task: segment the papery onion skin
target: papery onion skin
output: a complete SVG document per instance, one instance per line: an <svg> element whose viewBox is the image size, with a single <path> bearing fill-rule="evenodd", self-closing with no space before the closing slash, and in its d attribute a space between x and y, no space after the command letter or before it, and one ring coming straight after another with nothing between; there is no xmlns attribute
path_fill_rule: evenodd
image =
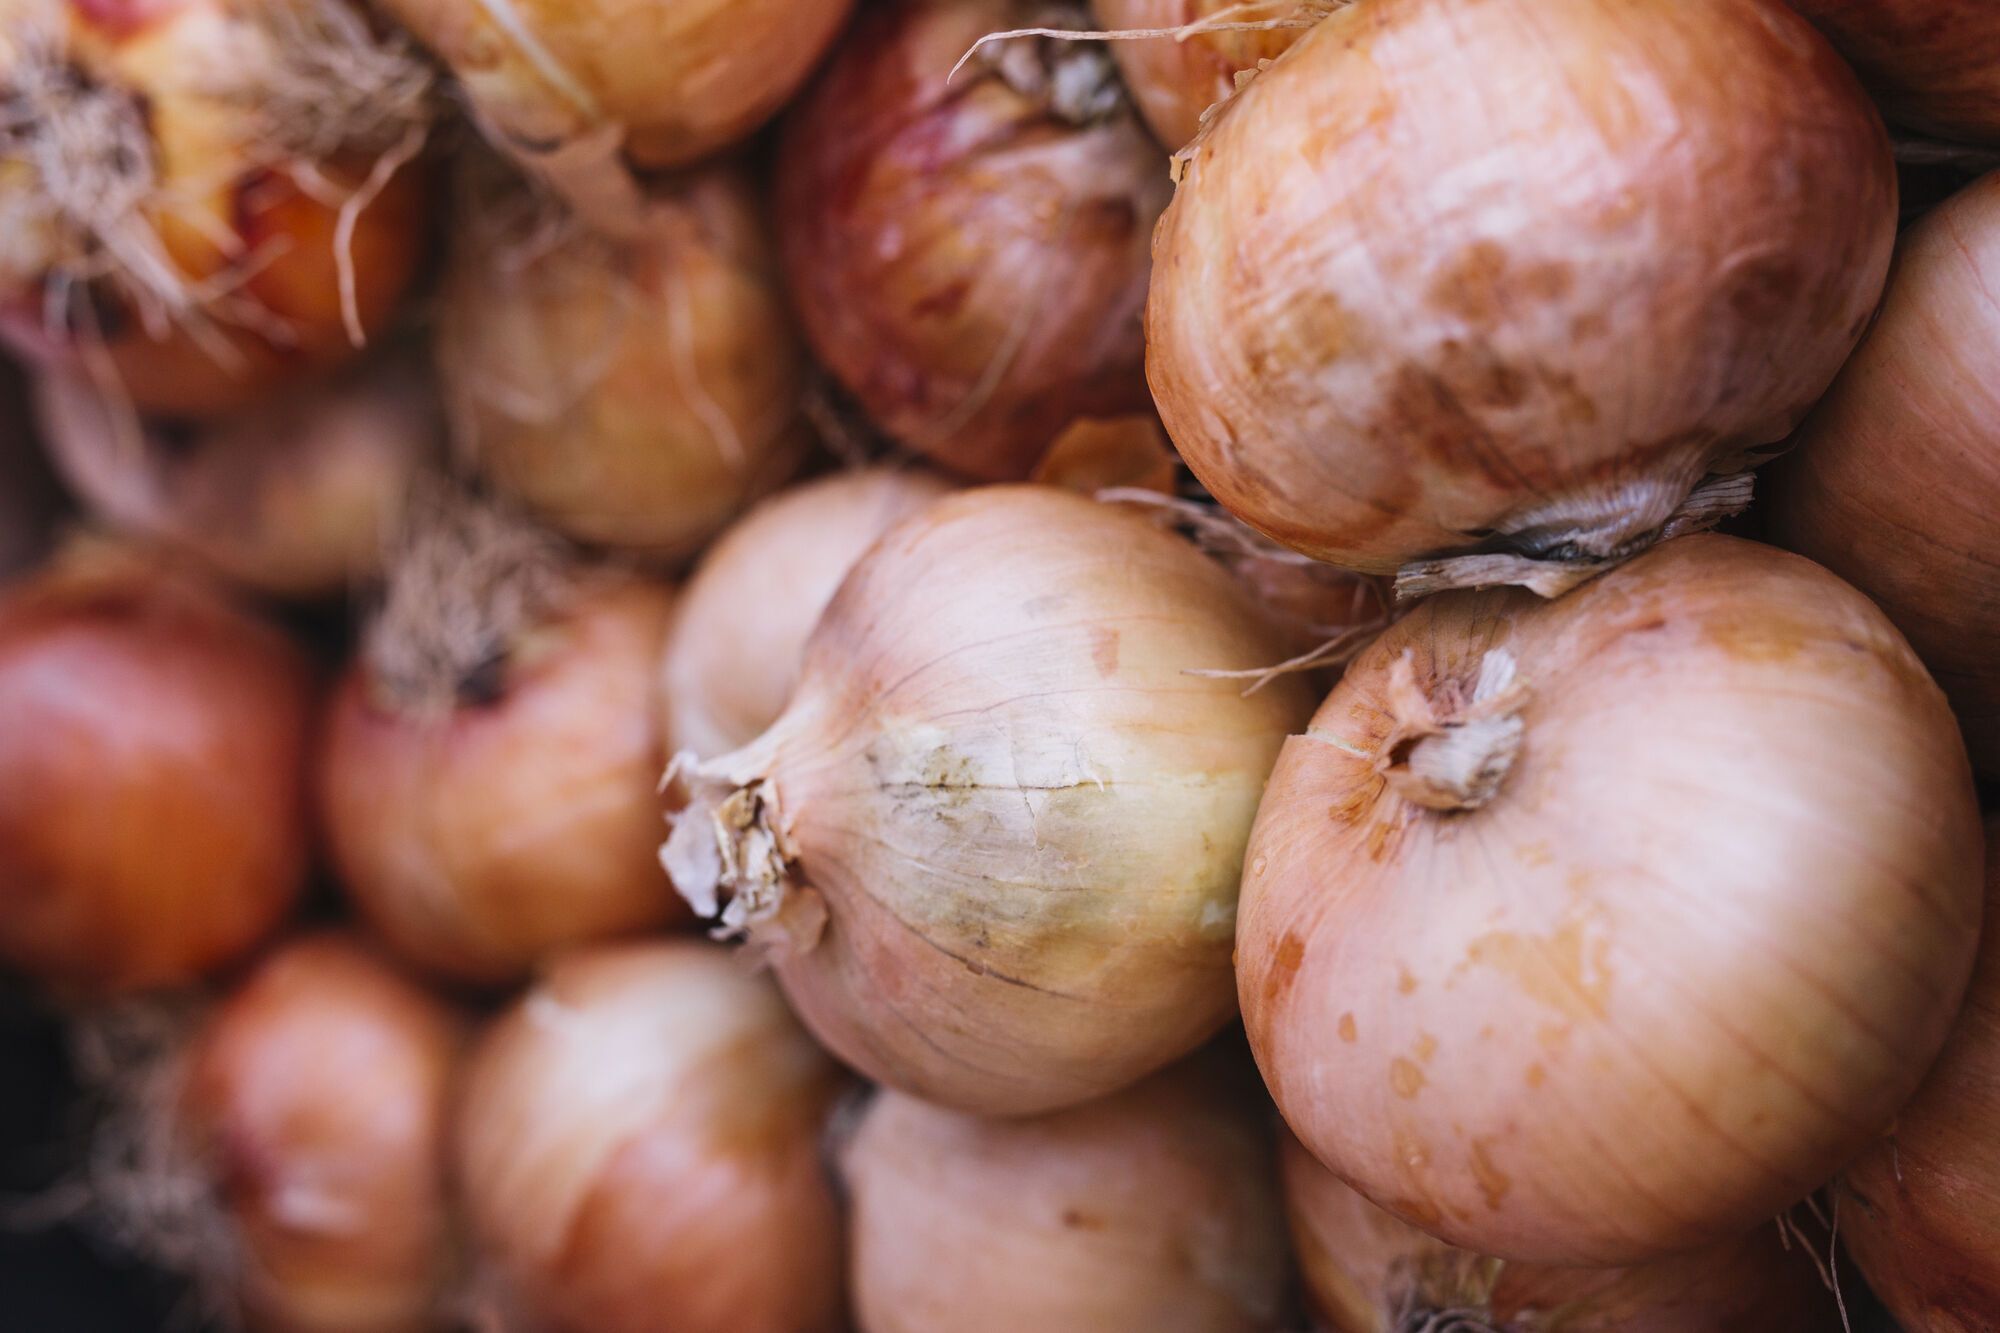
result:
<svg viewBox="0 0 2000 1333"><path fill-rule="evenodd" d="M1900 1113L1888 1139L1872 1147L1847 1169L1838 1186L1840 1235L1877 1294L1911 1333L1987 1333L2000 1327L2000 1142L1993 1129L2000 1121L2000 931L1993 928L2000 906L2000 819L1986 825L1988 926L1966 1002L1942 1054L1917 1095Z"/></svg>
<svg viewBox="0 0 2000 1333"><path fill-rule="evenodd" d="M1230 0L1091 0L1100 27L1113 31L1174 28L1220 17L1224 22L1275 22L1289 24L1262 29L1206 32L1180 40L1170 36L1135 38L1112 42L1111 49L1134 102L1153 133L1169 150L1179 150L1197 135L1205 111L1234 94L1236 76L1284 53L1303 33L1306 7L1278 2L1245 7Z"/></svg>
<svg viewBox="0 0 2000 1333"><path fill-rule="evenodd" d="M785 273L813 350L882 431L951 469L982 480L1019 480L1070 420L1147 409L1140 316L1149 268L1148 241L1169 189L1163 157L1122 100L1081 124L1063 119L1043 98L1019 92L978 55L946 84L954 63L987 33L1048 22L1049 13L1021 0L896 0L864 12L825 72L785 121L777 170L776 220ZM1105 86L1116 84L1103 51L1078 43L1019 49L1030 61L1103 62Z"/></svg>
<svg viewBox="0 0 2000 1333"><path fill-rule="evenodd" d="M1851 73L1803 21L1767 0L1413 0L1336 11L1240 93L1186 158L1177 197L1160 224L1147 320L1149 377L1168 430L1196 476L1235 515L1284 544L1342 566L1384 574L1413 559L1489 546L1551 561L1620 557L1650 540L1704 474L1783 438L1823 391L1859 337L1881 290L1894 235L1897 190L1886 134Z"/></svg>
<svg viewBox="0 0 2000 1333"><path fill-rule="evenodd" d="M944 479L925 469L877 466L807 482L760 503L711 547L680 595L662 658L660 692L669 749L711 758L751 742L776 720L791 697L808 636L848 568L886 530L951 489Z"/></svg>
<svg viewBox="0 0 2000 1333"><path fill-rule="evenodd" d="M1892 120L1957 140L2000 143L2000 13L1984 0L1789 0L1793 7L1825 31L1871 87Z"/></svg>
<svg viewBox="0 0 2000 1333"><path fill-rule="evenodd" d="M1370 1204L1321 1165L1289 1134L1279 1146L1286 1210L1309 1301L1326 1333L1407 1333L1448 1312L1462 1322L1451 1327L1507 1333L1833 1333L1843 1327L1834 1298L1798 1242L1787 1242L1774 1223L1732 1242L1630 1269L1579 1269L1503 1263L1451 1247Z"/></svg>
<svg viewBox="0 0 2000 1333"><path fill-rule="evenodd" d="M1736 539L1699 535L1669 542L1551 604L1523 592L1454 594L1422 603L1365 651L1276 766L1249 848L1238 936L1239 988L1247 1031L1279 1110L1312 1152L1377 1204L1461 1247L1504 1258L1547 1264L1623 1265L1736 1237L1798 1201L1886 1128L1940 1046L1968 974L1980 919L1978 814L1967 765L1944 699L1889 621L1860 595L1806 560ZM1426 810L1416 776L1443 743L1506 735L1513 740L1483 807ZM1406 746L1415 693L1439 708L1476 675L1510 659L1518 673L1503 713Z"/></svg>
<svg viewBox="0 0 2000 1333"><path fill-rule="evenodd" d="M654 1333L668 1319L676 1333L834 1333L843 1326L840 1215L819 1151L823 1122L843 1075L797 1026L770 982L720 946L685 941L600 948L567 956L483 1037L467 1074L456 1128L456 1157L469 1219L484 1258L542 1327L560 1333Z"/></svg>
<svg viewBox="0 0 2000 1333"><path fill-rule="evenodd" d="M1770 523L1774 540L1825 564L1871 596L1909 637L1955 705L1976 769L2000 777L2000 525L1994 517L2000 501L2000 400L1991 371L2000 345L2000 178L1991 175L1954 198L1906 232L1881 316L1831 391L1800 432L1794 454L1775 472Z"/></svg>
<svg viewBox="0 0 2000 1333"><path fill-rule="evenodd" d="M246 1326L261 1333L417 1333L446 1327L443 1305L453 1274L453 1234L446 1187L446 1120L460 1027L448 1009L352 938L323 934L287 944L268 957L208 1018L191 1047L177 1124L214 1180L218 1200L242 1246L240 1293Z"/></svg>
<svg viewBox="0 0 2000 1333"><path fill-rule="evenodd" d="M442 717L404 708L364 659L351 666L332 700L320 761L319 783L323 822L341 882L360 915L402 956L440 975L468 982L501 983L521 978L537 960L568 945L668 924L685 914L653 855L661 825L656 786L665 758L653 696L654 670L671 604L670 593L650 580L619 577L580 590L509 647L490 695L466 698Z"/></svg>
<svg viewBox="0 0 2000 1333"><path fill-rule="evenodd" d="M249 616L198 581L127 552L93 548L74 551L0 592L0 960L44 984L85 997L188 982L244 954L291 910L305 881L310 857L304 768L315 686L305 660L277 630Z"/></svg>
<svg viewBox="0 0 2000 1333"><path fill-rule="evenodd" d="M802 457L808 440L798 411L807 366L779 289L754 191L743 171L724 164L681 178L651 199L641 233L615 242L560 223L552 239L511 231L504 217L469 220L457 238L438 326L438 359L456 432L489 482L573 538L665 558L690 555L749 501L785 480ZM518 198L493 207L521 212ZM525 230L548 221L527 216Z"/></svg>
<svg viewBox="0 0 2000 1333"><path fill-rule="evenodd" d="M1285 1326L1289 1265L1268 1130L1260 1113L1200 1061L1154 1076L1114 1096L1041 1117L997 1121L946 1110L889 1090L875 1097L840 1155L841 1177L850 1201L851 1273L858 1324L863 1333L925 1333L939 1329L994 1333L1040 1328L1076 1333L1264 1333Z"/></svg>
<svg viewBox="0 0 2000 1333"><path fill-rule="evenodd" d="M986 1114L1035 1114L1110 1093L1194 1049L1231 1016L1230 949L1243 840L1277 746L1311 705L1298 680L1284 677L1246 699L1240 682L1197 678L1189 669L1262 667L1280 659L1276 635L1223 569L1145 518L1047 487L987 487L944 498L889 533L851 571L810 639L800 684L784 716L753 745L687 773L694 799L666 850L677 887L694 902L719 885L733 916L769 947L780 983L807 1026L842 1059L879 1081L945 1106ZM721 803L751 801L787 850L781 883L745 878L719 884L712 816Z"/></svg>

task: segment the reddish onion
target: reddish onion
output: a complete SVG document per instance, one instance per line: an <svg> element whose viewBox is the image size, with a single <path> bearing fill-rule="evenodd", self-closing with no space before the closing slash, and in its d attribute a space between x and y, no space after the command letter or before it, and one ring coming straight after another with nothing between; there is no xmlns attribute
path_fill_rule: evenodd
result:
<svg viewBox="0 0 2000 1333"><path fill-rule="evenodd" d="M1738 470L1786 434L1823 391L1860 336L1883 285L1896 223L1896 185L1887 137L1851 73L1809 27L1771 0L1412 0L1354 5L1327 18L1242 92L1184 157L1180 189L1159 230L1148 320L1149 375L1167 427L1193 471L1237 517L1287 545L1337 564L1383 574L1430 556L1475 555L1412 567L1413 589L1518 581L1551 594L1656 539L1665 526L1704 522L1747 500L1747 479L1702 486L1705 474Z"/></svg>
<svg viewBox="0 0 2000 1333"><path fill-rule="evenodd" d="M2000 143L2000 11L1987 0L1789 0L1792 6L1822 28L1856 67L1894 120L1956 139Z"/></svg>
<svg viewBox="0 0 2000 1333"><path fill-rule="evenodd" d="M1111 49L1135 104L1157 138L1171 150L1178 150L1195 137L1208 110L1234 94L1238 77L1287 51L1309 25L1334 6L1322 0L1254 0L1248 5L1239 0L1091 0L1098 23L1114 32L1187 28L1199 24L1223 24L1228 26L1194 35L1131 37L1116 41Z"/></svg>
<svg viewBox="0 0 2000 1333"><path fill-rule="evenodd" d="M1080 1333L1257 1333L1282 1327L1289 1267L1268 1129L1217 1070L1200 1060L1152 1077L1114 1096L1042 1117L998 1121L944 1110L899 1093L883 1091L868 1107L840 1158L841 1175L850 1198L851 1278L861 1333L1011 1333L1035 1328Z"/></svg>
<svg viewBox="0 0 2000 1333"><path fill-rule="evenodd" d="M883 431L951 468L982 479L1023 479L1060 429L1077 416L1113 414L1148 407L1140 366L1149 238L1168 191L1164 161L1132 114L1102 46L1026 37L986 46L948 83L954 63L987 33L1049 21L1081 27L1073 10L1039 8L1025 0L895 0L864 11L830 68L788 117L779 155L776 217L785 268L807 335L819 357Z"/></svg>
<svg viewBox="0 0 2000 1333"><path fill-rule="evenodd" d="M1963 192L1906 233L1881 317L1828 396L1799 434L1797 451L1780 469L1771 523L1774 539L1827 565L1862 589L1888 612L1936 674L1957 709L1976 767L2000 777L2000 485L2000 393L1991 370L2000 354L2000 176L1991 176Z"/></svg>
<svg viewBox="0 0 2000 1333"><path fill-rule="evenodd" d="M1249 844L1238 936L1239 989L1248 1034L1280 1111L1313 1153L1376 1203L1454 1244L1499 1257L1546 1264L1627 1264L1735 1237L1797 1201L1885 1129L1940 1047L1969 972L1980 915L1978 814L1967 765L1944 699L1899 634L1868 600L1808 561L1736 539L1702 535L1669 542L1551 604L1520 592L1450 594L1421 604L1354 661L1305 734L1286 743Z"/></svg>
<svg viewBox="0 0 2000 1333"><path fill-rule="evenodd" d="M945 481L924 470L873 467L816 480L766 500L737 523L708 551L680 598L662 659L660 680L666 732L672 750L712 758L752 741L780 716L795 687L806 640L849 567L883 532L950 489Z"/></svg>
<svg viewBox="0 0 2000 1333"><path fill-rule="evenodd" d="M287 914L301 890L309 862L304 772L313 690L309 668L287 640L187 576L114 549L78 549L0 594L0 958L45 984L97 994L186 982L245 953Z"/></svg>
<svg viewBox="0 0 2000 1333"><path fill-rule="evenodd" d="M531 1328L578 1333L831 1333L842 1326L839 1213L818 1152L824 1117L843 1080L836 1066L799 1029L772 985L725 949L686 941L599 949L566 957L483 1037L467 1073L455 1135L455 1152L470 1225L503 1290L520 1300Z"/></svg>

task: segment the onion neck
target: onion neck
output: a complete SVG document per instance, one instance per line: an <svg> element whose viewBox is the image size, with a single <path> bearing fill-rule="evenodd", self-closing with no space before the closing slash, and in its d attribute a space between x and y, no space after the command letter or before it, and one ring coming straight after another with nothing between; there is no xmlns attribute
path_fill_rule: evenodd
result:
<svg viewBox="0 0 2000 1333"><path fill-rule="evenodd" d="M1495 797L1510 773L1524 739L1525 723L1521 713L1529 697L1511 653L1497 648L1481 657L1477 677L1469 692L1450 682L1428 693L1416 681L1413 654L1407 649L1391 671L1390 705L1396 723L1377 760L1377 769L1391 788L1408 801L1445 814L1480 809Z"/></svg>

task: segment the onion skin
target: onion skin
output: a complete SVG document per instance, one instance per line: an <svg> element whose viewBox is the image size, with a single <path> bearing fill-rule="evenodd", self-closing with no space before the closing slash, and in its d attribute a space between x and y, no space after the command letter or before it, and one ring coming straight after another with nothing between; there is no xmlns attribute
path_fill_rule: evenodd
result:
<svg viewBox="0 0 2000 1333"><path fill-rule="evenodd" d="M292 910L310 862L304 764L315 688L307 664L284 637L189 578L112 550L79 550L0 592L0 960L46 985L86 997L189 982L245 954Z"/></svg>
<svg viewBox="0 0 2000 1333"><path fill-rule="evenodd" d="M1968 769L1942 696L1896 631L1866 599L1808 561L1736 539L1700 535L1671 541L1552 604L1518 592L1449 595L1421 604L1366 651L1277 763L1249 846L1238 932L1238 980L1247 1033L1281 1113L1313 1154L1380 1206L1458 1246L1502 1258L1545 1264L1623 1265L1734 1238L1795 1203L1886 1129L1941 1044L1968 977L1980 919L1979 822ZM1505 713L1443 734L1469 743L1511 718L1513 742L1483 807L1427 810L1418 771L1440 751L1400 745L1418 691L1434 706L1509 654L1518 671ZM1404 653L1414 677L1396 689Z"/></svg>
<svg viewBox="0 0 2000 1333"><path fill-rule="evenodd" d="M446 1193L446 1116L459 1036L457 1019L442 1005L352 939L325 934L278 949L212 1014L195 1041L178 1110L179 1126L215 1175L220 1199L245 1250L241 1294L248 1327L263 1333L418 1333L447 1326L441 1307L452 1272L452 1232Z"/></svg>
<svg viewBox="0 0 2000 1333"><path fill-rule="evenodd" d="M1036 1114L1107 1094L1194 1050L1232 1016L1231 937L1243 841L1276 749L1311 706L1300 682L1288 677L1245 699L1239 682L1191 677L1186 669L1264 667L1282 656L1275 633L1223 568L1142 517L1047 487L988 487L943 498L887 534L851 571L811 637L799 686L784 716L754 744L688 772L691 799L665 851L677 888L705 911L721 888L730 901L723 919L769 949L780 984L807 1027L843 1060L878 1081L941 1105L982 1114ZM753 824L779 839L782 867L769 866L749 834L742 877L726 882L716 863L716 814L757 804Z"/></svg>
<svg viewBox="0 0 2000 1333"><path fill-rule="evenodd" d="M1883 286L1897 215L1889 140L1850 71L1803 22L1766 0L1410 0L1356 5L1325 19L1237 97L1185 159L1179 192L1159 227L1147 320L1149 377L1165 423L1186 462L1225 508L1277 541L1338 565L1383 574L1417 558L1491 547L1549 561L1618 558L1647 543L1711 468L1734 466L1786 435L1826 387L1860 336Z"/></svg>
<svg viewBox="0 0 2000 1333"><path fill-rule="evenodd" d="M1304 25L1252 30L1206 32L1180 41L1168 36L1113 41L1110 48L1137 108L1156 137L1170 150L1179 150L1198 134L1204 112L1234 94L1236 76L1284 53L1304 32ZM1282 4L1264 4L1244 12L1234 0L1091 0L1099 26L1112 31L1175 28L1213 18L1224 9L1236 10L1229 21L1251 22L1302 18L1303 5L1288 13Z"/></svg>
<svg viewBox="0 0 2000 1333"><path fill-rule="evenodd" d="M832 1333L842 1327L840 1216L818 1149L824 1118L843 1081L837 1067L800 1031L770 982L719 946L683 941L604 948L568 956L484 1035L467 1075L456 1128L458 1175L482 1255L550 1333L654 1333L669 1314L674 1333Z"/></svg>
<svg viewBox="0 0 2000 1333"><path fill-rule="evenodd" d="M1892 120L1957 140L2000 144L2000 13L1984 0L1789 0L1793 7L1821 28L1857 68Z"/></svg>
<svg viewBox="0 0 2000 1333"><path fill-rule="evenodd" d="M947 482L926 470L877 466L811 481L764 501L736 524L708 551L680 597L662 658L660 693L670 749L711 758L749 743L778 719L796 686L806 640L849 567L883 532L951 489Z"/></svg>
<svg viewBox="0 0 2000 1333"><path fill-rule="evenodd" d="M2000 934L1990 924L2000 907L2000 821L1987 822L1987 900L1989 923L1967 999L1942 1055L1913 1101L1900 1113L1889 1139L1872 1147L1847 1169L1838 1187L1840 1234L1877 1294L1911 1333L1992 1333L2000 1321L2000 1145L1992 1130L2000 1118Z"/></svg>
<svg viewBox="0 0 2000 1333"><path fill-rule="evenodd" d="M1047 12L1021 0L896 0L864 11L827 70L787 118L779 152L775 214L783 266L814 353L884 432L955 471L983 480L1022 480L1062 428L1076 418L1147 409L1140 314L1146 291L1149 236L1170 189L1161 155L1124 103L1088 124L1071 124L1040 98L1019 93L977 56L947 85L952 65L985 34L1044 22ZM1103 59L1066 43L1060 59Z"/></svg>
<svg viewBox="0 0 2000 1333"><path fill-rule="evenodd" d="M1992 519L2000 500L2000 397L1989 370L2000 349L2000 176L1991 175L1954 198L1907 232L1881 315L1863 345L1798 436L1797 447L1777 472L1770 522L1773 540L1823 563L1870 595L1909 637L1955 705L1976 769L2000 777L2000 531Z"/></svg>
<svg viewBox="0 0 2000 1333"><path fill-rule="evenodd" d="M871 1102L841 1157L841 1174L850 1200L851 1272L861 1333L922 1333L945 1328L977 1333L1043 1328L1075 1333L1267 1333L1284 1325L1289 1264L1267 1129L1235 1091L1198 1064L1174 1068L1111 1097L1042 1117L997 1121L949 1111L888 1090Z"/></svg>
<svg viewBox="0 0 2000 1333"><path fill-rule="evenodd" d="M571 226L556 240L536 245L491 224L468 223L454 255L438 329L438 359L456 431L492 486L529 506L547 523L580 540L666 558L689 556L749 501L783 481L799 463L808 441L798 408L807 366L779 289L753 188L741 170L721 165L684 178L651 201L642 234L623 241L603 240Z"/></svg>
<svg viewBox="0 0 2000 1333"><path fill-rule="evenodd" d="M666 590L648 581L622 578L585 590L514 645L493 698L468 700L441 718L401 708L363 660L351 666L332 700L320 762L320 797L330 850L353 905L398 954L446 978L496 984L522 978L536 961L565 946L668 924L685 915L653 853L661 826L656 784L665 760L652 694L655 664L672 600Z"/></svg>

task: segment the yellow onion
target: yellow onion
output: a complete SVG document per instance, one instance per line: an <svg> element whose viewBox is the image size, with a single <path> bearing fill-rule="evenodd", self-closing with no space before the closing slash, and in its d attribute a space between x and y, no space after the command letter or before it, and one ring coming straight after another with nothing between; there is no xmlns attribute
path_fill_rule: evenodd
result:
<svg viewBox="0 0 2000 1333"><path fill-rule="evenodd" d="M1847 1169L1837 1189L1839 1233L1879 1296L1911 1333L1965 1333L1992 1328L2000 1310L2000 1141L1993 1129L2000 1121L2000 928L2000 819L1987 823L1987 929L1967 1001L1940 1058L1914 1100L1899 1115L1888 1139L1872 1147Z"/></svg>
<svg viewBox="0 0 2000 1333"><path fill-rule="evenodd" d="M946 1106L986 1114L1037 1113L1112 1092L1197 1047L1234 1013L1230 957L1243 845L1262 785L1284 735L1304 720L1309 701L1294 679L1243 698L1238 683L1188 675L1189 669L1262 667L1280 656L1275 634L1221 568L1144 518L1049 487L989 487L946 497L889 532L850 572L810 638L799 684L783 716L751 746L684 770L692 796L663 854L677 887L699 911L768 950L783 989L809 1028L842 1059L879 1081Z"/></svg>
<svg viewBox="0 0 2000 1333"><path fill-rule="evenodd" d="M807 637L850 566L885 531L947 491L948 483L924 470L877 466L811 481L765 501L733 526L706 554L679 599L662 658L660 685L666 734L673 749L711 758L749 743L776 720L791 697Z"/></svg>
<svg viewBox="0 0 2000 1333"><path fill-rule="evenodd" d="M889 1090L871 1101L840 1156L840 1173L850 1201L850 1275L861 1333L1011 1333L1038 1328L1073 1333L1259 1333L1284 1327L1289 1265L1267 1126L1207 1062L1197 1061L1154 1076L1116 1095L1040 1117L997 1120L946 1110Z"/></svg>
<svg viewBox="0 0 2000 1333"><path fill-rule="evenodd" d="M441 454L442 421L428 386L399 364L380 363L213 423L177 427L157 424L133 433L129 418L85 381L57 375L43 380L38 392L39 417L48 449L69 485L102 520L136 537L153 540L186 554L235 584L281 597L320 598L336 595L378 573L388 534L395 530L406 493Z"/></svg>
<svg viewBox="0 0 2000 1333"><path fill-rule="evenodd" d="M1959 140L2000 143L2000 11L1987 0L1789 0L1792 6L1822 28L1859 71L1893 120Z"/></svg>
<svg viewBox="0 0 2000 1333"><path fill-rule="evenodd" d="M1957 710L1976 768L2000 776L2000 526L1994 519L2000 504L2000 394L1991 371L2000 350L2000 176L1991 176L1963 192L1906 233L1880 319L1799 436L1797 452L1778 470L1771 524L1774 539L1827 565L1870 595L1890 615L1937 676Z"/></svg>
<svg viewBox="0 0 2000 1333"><path fill-rule="evenodd" d="M482 1259L534 1329L570 1333L833 1333L842 1326L840 1215L819 1153L824 1117L843 1080L837 1068L798 1027L771 983L719 946L686 941L601 948L566 956L484 1035L469 1065L456 1124L454 1153L468 1216Z"/></svg>
<svg viewBox="0 0 2000 1333"><path fill-rule="evenodd" d="M1626 1264L1733 1238L1801 1199L1886 1128L1939 1049L1969 973L1980 917L1979 823L1968 767L1944 699L1899 634L1866 599L1808 561L1737 539L1702 535L1671 541L1551 604L1519 591L1450 594L1421 604L1368 648L1277 763L1249 846L1238 938L1238 988L1250 1040L1281 1113L1313 1154L1380 1206L1460 1247L1503 1258L1546 1264Z"/></svg>
<svg viewBox="0 0 2000 1333"><path fill-rule="evenodd" d="M525 194L476 194L458 236L438 325L438 358L455 430L490 483L577 539L668 557L689 555L752 499L785 480L803 455L806 439L799 408L806 365L777 284L754 191L738 168L719 165L665 187L648 203L643 231L619 242L593 235Z"/></svg>
<svg viewBox="0 0 2000 1333"><path fill-rule="evenodd" d="M288 913L302 888L309 862L305 765L314 684L305 661L282 635L183 573L143 562L135 553L82 547L0 591L0 959L39 981L86 994L187 982L246 953Z"/></svg>
<svg viewBox="0 0 2000 1333"><path fill-rule="evenodd" d="M1237 77L1280 55L1294 43L1308 25L1334 6L1313 0L1253 0L1248 5L1239 0L1091 0L1098 23L1117 34L1213 24L1222 26L1181 36L1132 36L1113 42L1112 51L1134 103L1157 138L1171 150L1178 150L1195 137L1209 108L1229 98L1235 91Z"/></svg>
<svg viewBox="0 0 2000 1333"><path fill-rule="evenodd" d="M665 758L652 687L672 595L664 586L636 577L576 570L541 538L488 511L467 510L436 523L400 559L386 603L333 698L320 757L320 795L327 838L344 887L362 916L403 956L446 977L493 984L521 978L538 959L565 946L662 925L682 910L653 853L661 822L656 782Z"/></svg>
<svg viewBox="0 0 2000 1333"><path fill-rule="evenodd" d="M1164 157L1133 116L1103 46L1026 36L982 47L953 78L952 68L984 35L1034 24L1085 27L1075 9L1039 7L1024 0L892 0L864 12L823 76L787 118L778 163L776 218L784 266L808 338L818 356L882 431L957 471L988 480L1023 479L1062 428L1075 418L1146 408L1140 316L1146 290L1149 236L1169 190Z"/></svg>
<svg viewBox="0 0 2000 1333"><path fill-rule="evenodd" d="M1506 1263L1453 1248L1372 1205L1317 1162L1288 1134L1279 1147L1286 1211L1309 1302L1327 1333L1752 1333L1835 1333L1843 1327L1835 1299L1806 1251L1771 1225L1733 1241L1631 1268L1566 1268Z"/></svg>
<svg viewBox="0 0 2000 1333"><path fill-rule="evenodd" d="M1180 190L1160 226L1147 320L1149 377L1168 429L1190 467L1225 508L1277 541L1336 564L1382 574L1408 566L1412 592L1466 584L1523 583L1552 594L1674 529L1711 520L1747 500L1747 476L1704 485L1706 475L1748 467L1813 405L1857 341L1883 287L1897 214L1889 140L1851 73L1807 24L1769 0L1406 0L1352 5L1323 21L1233 100L1204 137L1184 152Z"/></svg>
<svg viewBox="0 0 2000 1333"><path fill-rule="evenodd" d="M199 417L232 411L344 356L388 320L423 254L428 206L423 172L415 162L430 118L430 76L405 40L375 34L364 13L341 0L4 0L0 18L0 330L34 361L82 373L144 410Z"/></svg>

